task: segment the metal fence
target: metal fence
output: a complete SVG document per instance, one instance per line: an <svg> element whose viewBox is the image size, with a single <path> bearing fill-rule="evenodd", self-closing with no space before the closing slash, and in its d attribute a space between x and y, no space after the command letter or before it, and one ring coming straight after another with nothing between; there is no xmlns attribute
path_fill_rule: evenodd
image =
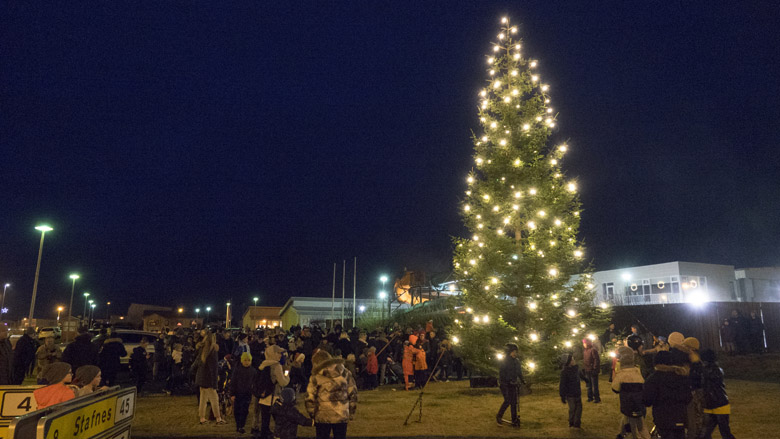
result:
<svg viewBox="0 0 780 439"><path fill-rule="evenodd" d="M639 323L642 331L665 336L675 331L683 333L686 337L691 336L696 337L700 341L702 348L721 349L722 345L720 334L720 327L723 320L731 316L732 310L736 310L749 319L751 311L755 311L762 320L764 327L764 345L769 352L780 352L780 303L774 302L710 302L699 305L687 303L651 304L637 306L614 306L613 321L619 330L628 329L633 323Z"/></svg>

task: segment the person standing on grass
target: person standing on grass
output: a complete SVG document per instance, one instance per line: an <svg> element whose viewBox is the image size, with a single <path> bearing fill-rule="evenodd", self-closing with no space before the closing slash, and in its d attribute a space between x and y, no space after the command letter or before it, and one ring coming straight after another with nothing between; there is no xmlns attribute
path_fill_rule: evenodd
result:
<svg viewBox="0 0 780 439"><path fill-rule="evenodd" d="M423 340L419 337L414 347L414 374L415 388L423 389L427 382L428 370L426 355L426 351L422 348Z"/></svg>
<svg viewBox="0 0 780 439"><path fill-rule="evenodd" d="M141 396L143 388L148 378L149 370L149 366L148 362L149 358L149 353L145 350L149 342L146 337L143 336L138 347L134 348L129 360L131 372L136 382L138 396Z"/></svg>
<svg viewBox="0 0 780 439"><path fill-rule="evenodd" d="M673 356L671 352L662 351L655 355L655 370L646 380L643 391L643 402L645 406L652 406L653 420L660 434L663 439L685 439L685 426L687 414L687 406L691 400L690 384L687 368L683 366L673 365Z"/></svg>
<svg viewBox="0 0 780 439"><path fill-rule="evenodd" d="M617 356L619 360L619 367L614 376L612 383L612 390L620 395L620 411L623 416L620 423L620 432L617 437L622 438L627 425L635 439L651 439L645 420L646 410L642 400L644 379L640 369L635 364L637 353L629 347L623 346L618 349Z"/></svg>
<svg viewBox="0 0 780 439"><path fill-rule="evenodd" d="M517 411L518 401L518 387L523 381L521 366L518 357L518 347L514 344L507 344L505 348L505 356L499 371L499 384L501 392L503 396L503 402L496 416L497 425L504 425L503 416L507 408L510 408L510 412L512 417L511 424L514 427L519 427L520 423Z"/></svg>
<svg viewBox="0 0 780 439"><path fill-rule="evenodd" d="M725 386L723 371L717 364L715 352L709 349L707 349L701 352L701 359L704 364L702 374L703 404L703 409L705 420L705 424L703 429L699 435L699 439L710 439L715 427L718 426L722 439L735 439L729 427L730 405Z"/></svg>
<svg viewBox="0 0 780 439"><path fill-rule="evenodd" d="M216 336L212 333L208 333L204 339L199 358L200 362L196 373L195 384L200 388L199 407L199 412L200 424L206 424L206 404L210 402L213 415L217 425L222 425L227 423L221 418L219 406L219 399L216 391L218 379L218 359L217 357L219 348L216 342Z"/></svg>
<svg viewBox="0 0 780 439"><path fill-rule="evenodd" d="M36 372L36 377L39 377L44 367L50 364L61 360L62 356L62 352L59 347L56 346L54 337L46 337L44 344L40 346L36 352L37 365Z"/></svg>
<svg viewBox="0 0 780 439"><path fill-rule="evenodd" d="M569 412L568 420L570 428L581 429L582 402L581 399L581 389L579 373L579 368L573 358L572 353L564 353L561 358L561 372L559 384L559 393L562 403L568 404Z"/></svg>
<svg viewBox="0 0 780 439"><path fill-rule="evenodd" d="M375 354L376 348L372 346L368 348L367 357L366 370L366 381L365 385L366 389L371 390L376 389L378 385L377 376L379 369L377 357Z"/></svg>
<svg viewBox="0 0 780 439"><path fill-rule="evenodd" d="M413 336L409 336L410 340L405 341L403 347L403 354L402 361L404 380L405 386L405 390L410 390L410 382L414 373L414 360L415 350L411 343L411 338L414 337L415 342L417 337Z"/></svg>
<svg viewBox="0 0 780 439"><path fill-rule="evenodd" d="M584 372L584 376L586 381L587 393L587 402L600 403L599 384L600 358L598 353L591 340L587 338L582 340L584 348L583 354Z"/></svg>
<svg viewBox="0 0 780 439"><path fill-rule="evenodd" d="M305 402L306 409L310 417L314 419L316 435L316 439L329 439L332 431L334 439L346 439L347 423L354 418L358 401L357 388L353 376L344 366L343 358L332 358L326 351L318 351L312 358L313 370L307 388L307 394Z"/></svg>
<svg viewBox="0 0 780 439"><path fill-rule="evenodd" d="M13 363L14 367L14 379L13 384L17 385L21 385L35 361L38 347L37 341L33 337L35 334L35 329L31 327L27 327L19 340L18 340L14 349Z"/></svg>
<svg viewBox="0 0 780 439"><path fill-rule="evenodd" d="M104 385L111 386L116 385L116 377L121 369L121 358L128 355L121 338L114 336L113 331L104 342L98 357L98 365L101 369Z"/></svg>
<svg viewBox="0 0 780 439"><path fill-rule="evenodd" d="M314 425L314 421L299 412L296 406L296 391L291 388L286 388L282 390L280 397L275 402L271 409L271 412L274 419L275 427L275 436L281 439L297 439L297 426L306 426L310 427Z"/></svg>
<svg viewBox="0 0 780 439"><path fill-rule="evenodd" d="M258 370L252 367L252 355L248 352L241 353L240 362L234 369L230 382L230 389L231 399L233 403L236 426L236 431L241 434L245 433L245 426L249 411L249 407L252 396L252 387Z"/></svg>
<svg viewBox="0 0 780 439"><path fill-rule="evenodd" d="M277 345L271 345L266 348L265 353L265 359L260 365L253 391L258 403L254 406L255 414L255 425L253 429L253 434L258 431L262 439L272 439L272 433L270 429L271 411L271 407L276 399L280 396L282 388L288 385L289 381L289 373L283 369L282 362L285 362L286 353L284 349ZM260 427L259 431L257 430L258 408L260 416Z"/></svg>

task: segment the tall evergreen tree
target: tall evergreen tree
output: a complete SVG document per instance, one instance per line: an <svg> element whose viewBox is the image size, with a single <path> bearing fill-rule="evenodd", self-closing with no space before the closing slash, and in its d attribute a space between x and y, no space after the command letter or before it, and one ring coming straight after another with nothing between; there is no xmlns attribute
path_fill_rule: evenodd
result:
<svg viewBox="0 0 780 439"><path fill-rule="evenodd" d="M516 38L518 28L503 17L500 32L487 58L488 76L486 85L479 93L479 118L481 129L474 137L474 168L466 178L467 188L462 204L462 217L472 236L455 239L454 264L465 302L458 312L453 328L457 349L472 369L483 372L496 371L505 343L518 344L527 371L554 370L561 353L574 349L583 337L596 335L590 330L605 320L606 305L596 306L584 261L585 249L577 237L580 217L580 203L575 179L567 177L561 165L568 148L566 144L551 144L550 137L556 125L556 116L548 94L549 88L537 71L538 61L523 55L521 41Z"/></svg>

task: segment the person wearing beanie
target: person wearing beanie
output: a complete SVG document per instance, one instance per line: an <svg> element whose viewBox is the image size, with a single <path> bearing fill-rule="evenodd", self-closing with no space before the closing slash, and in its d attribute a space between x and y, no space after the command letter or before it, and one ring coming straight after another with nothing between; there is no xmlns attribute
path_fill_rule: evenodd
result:
<svg viewBox="0 0 780 439"><path fill-rule="evenodd" d="M414 358L416 350L412 344L411 338L414 337L414 341L416 342L417 338L416 336L409 336L410 340L404 341L403 346L403 356L402 361L403 371L405 386L405 390L410 390L410 382L414 373Z"/></svg>
<svg viewBox="0 0 780 439"><path fill-rule="evenodd" d="M700 433L703 429L704 423L702 382L702 378L703 366L698 352L700 347L700 342L695 337L686 337L679 348L688 355L686 364L689 368L689 379L692 398L687 408L686 439L698 439Z"/></svg>
<svg viewBox="0 0 780 439"><path fill-rule="evenodd" d="M561 356L560 362L561 370L559 385L559 393L562 403L568 404L569 412L569 427L578 429L581 428L582 403L581 396L581 389L579 373L579 368L573 358L572 353L566 353Z"/></svg>
<svg viewBox="0 0 780 439"><path fill-rule="evenodd" d="M258 371L252 367L252 355L248 352L242 352L240 359L240 363L233 369L230 384L230 398L233 403L236 426L236 431L241 434L245 433L245 426L249 411L249 408L252 397L252 386L255 381Z"/></svg>
<svg viewBox="0 0 780 439"><path fill-rule="evenodd" d="M656 354L654 372L646 379L643 391L643 402L645 406L652 406L653 420L661 437L665 439L684 439L687 410L687 405L691 401L691 397L688 368L673 364L674 358L671 352L661 351Z"/></svg>
<svg viewBox="0 0 780 439"><path fill-rule="evenodd" d="M331 358L325 351L318 351L312 359L313 367L306 394L305 405L307 412L314 421L317 439L329 438L332 431L335 439L346 437L347 427L348 422L353 419L356 411L358 398L356 384L353 376L346 368L341 357Z"/></svg>
<svg viewBox="0 0 780 439"><path fill-rule="evenodd" d="M254 404L254 419L253 432L259 431L260 437L264 439L273 437L270 429L271 411L271 407L275 399L279 397L283 388L289 384L289 371L285 371L282 365L287 351L278 345L269 345L265 351L265 359L261 364L256 375L253 393L256 400Z"/></svg>
<svg viewBox="0 0 780 439"><path fill-rule="evenodd" d="M735 439L730 430L729 422L730 412L730 405L725 386L723 370L717 364L715 352L709 349L707 349L701 352L701 359L704 364L702 373L703 407L703 411L705 419L704 426L699 437L705 439L711 439L712 433L717 425L723 439Z"/></svg>
<svg viewBox="0 0 780 439"><path fill-rule="evenodd" d="M101 371L97 366L87 365L77 368L72 384L73 384L76 397L79 397L93 392L97 390L102 378Z"/></svg>
<svg viewBox="0 0 780 439"><path fill-rule="evenodd" d="M612 391L619 394L621 417L619 438L623 438L623 432L630 431L635 439L650 439L650 435L645 422L646 409L643 403L643 387L644 379L640 369L635 362L637 353L632 349L624 345L618 349L617 355L619 367L613 378L612 385Z"/></svg>
<svg viewBox="0 0 780 439"><path fill-rule="evenodd" d="M68 386L72 379L72 372L70 364L62 362L56 362L48 365L43 369L41 374L42 378L48 385L44 387L36 389L33 393L38 409L45 408L63 402L76 398L76 396L72 388Z"/></svg>
<svg viewBox="0 0 780 439"><path fill-rule="evenodd" d="M518 428L520 423L517 411L518 401L518 387L523 381L522 371L520 363L518 359L518 347L514 344L507 344L505 348L505 354L499 370L499 386L503 397L503 401L496 416L496 421L499 426L504 424L503 416L507 408L510 408L511 418L511 425Z"/></svg>
<svg viewBox="0 0 780 439"><path fill-rule="evenodd" d="M297 438L297 430L298 426L314 426L314 421L301 413L296 407L296 393L294 389L290 388L286 388L282 390L280 398L277 399L271 409L271 413L273 417L275 425L275 436L281 439L293 439Z"/></svg>
<svg viewBox="0 0 780 439"><path fill-rule="evenodd" d="M376 348L372 346L368 348L367 352L366 365L365 372L366 370L366 388L370 390L375 390L378 385L377 376L379 369L378 361L376 354Z"/></svg>

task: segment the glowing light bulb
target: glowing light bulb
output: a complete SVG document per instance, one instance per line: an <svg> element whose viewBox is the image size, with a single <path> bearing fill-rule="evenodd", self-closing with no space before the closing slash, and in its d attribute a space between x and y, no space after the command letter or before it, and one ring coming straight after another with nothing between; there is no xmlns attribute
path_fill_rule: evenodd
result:
<svg viewBox="0 0 780 439"><path fill-rule="evenodd" d="M580 250L575 250L574 252L574 256L577 258L581 258L583 256L583 252Z"/></svg>
<svg viewBox="0 0 780 439"><path fill-rule="evenodd" d="M477 261L476 263L476 260L472 259L469 262L472 266L476 265Z"/></svg>
<svg viewBox="0 0 780 439"><path fill-rule="evenodd" d="M495 74L495 71L491 69L489 72L489 76L490 74L491 76Z"/></svg>
<svg viewBox="0 0 780 439"><path fill-rule="evenodd" d="M576 190L576 184L572 182L571 182L567 184L567 190L570 192L575 192Z"/></svg>
<svg viewBox="0 0 780 439"><path fill-rule="evenodd" d="M560 226L562 223L560 219L556 219L555 218L554 223L556 226Z"/></svg>
<svg viewBox="0 0 780 439"><path fill-rule="evenodd" d="M505 146L507 143L508 142L504 139L501 139L499 142L499 143L501 146Z"/></svg>
<svg viewBox="0 0 780 439"><path fill-rule="evenodd" d="M489 317L488 315L484 315L482 319L483 323L488 323L489 321Z"/></svg>
<svg viewBox="0 0 780 439"><path fill-rule="evenodd" d="M477 316L474 317L474 322L477 323L481 322L480 321L480 318Z"/></svg>
<svg viewBox="0 0 780 439"><path fill-rule="evenodd" d="M497 124L496 122L492 122L490 125L490 128L494 129L497 128Z"/></svg>
<svg viewBox="0 0 780 439"><path fill-rule="evenodd" d="M552 108L548 108L547 107L546 112L551 114L553 111L553 109Z"/></svg>
<svg viewBox="0 0 780 439"><path fill-rule="evenodd" d="M535 68L537 65L537 61L531 61L530 66L531 68Z"/></svg>
<svg viewBox="0 0 780 439"><path fill-rule="evenodd" d="M480 96L485 97L487 93L486 90L482 90L479 94Z"/></svg>
<svg viewBox="0 0 780 439"><path fill-rule="evenodd" d="M511 100L511 98L507 96L508 97L504 97L503 100L505 103L509 103Z"/></svg>
<svg viewBox="0 0 780 439"><path fill-rule="evenodd" d="M497 284L498 283L498 279L494 277L492 279L491 277L491 281L493 284Z"/></svg>
<svg viewBox="0 0 780 439"><path fill-rule="evenodd" d="M498 52L500 50L499 46L494 46L493 49L494 52Z"/></svg>
<svg viewBox="0 0 780 439"><path fill-rule="evenodd" d="M489 57L488 59L487 57L487 63L492 64L494 62L494 58L493 57Z"/></svg>
<svg viewBox="0 0 780 439"><path fill-rule="evenodd" d="M567 314L569 317L573 317L577 314L576 313L573 309L569 309L567 312Z"/></svg>
<svg viewBox="0 0 780 439"><path fill-rule="evenodd" d="M484 194L483 197L484 200L488 201L490 198L491 197L487 194Z"/></svg>
<svg viewBox="0 0 780 439"><path fill-rule="evenodd" d="M550 241L549 242L550 246L553 247L556 245L556 241L552 240Z"/></svg>
<svg viewBox="0 0 780 439"><path fill-rule="evenodd" d="M481 223L479 223L477 227L479 228L477 229L481 229L485 226Z"/></svg>
<svg viewBox="0 0 780 439"><path fill-rule="evenodd" d="M487 136L483 136L481 140L485 142L489 141L488 140L488 137Z"/></svg>
<svg viewBox="0 0 780 439"><path fill-rule="evenodd" d="M535 82L539 80L539 76L537 75L533 75L531 76L532 82Z"/></svg>
<svg viewBox="0 0 780 439"><path fill-rule="evenodd" d="M467 307L466 310L468 313L472 313L473 311L473 309L469 307Z"/></svg>
<svg viewBox="0 0 780 439"><path fill-rule="evenodd" d="M520 159L516 159L514 162L515 167L516 166L520 166L521 165L521 161Z"/></svg>
<svg viewBox="0 0 780 439"><path fill-rule="evenodd" d="M504 233L503 229L497 229L496 231L498 235L502 235Z"/></svg>
<svg viewBox="0 0 780 439"><path fill-rule="evenodd" d="M564 344L567 348L571 348L572 346L572 345L571 341L565 341Z"/></svg>
<svg viewBox="0 0 780 439"><path fill-rule="evenodd" d="M541 217L545 217L546 216L546 212L543 210L539 210L537 214Z"/></svg>
<svg viewBox="0 0 780 439"><path fill-rule="evenodd" d="M553 277L556 277L558 274L558 270L555 268L550 268L548 271L549 275Z"/></svg>
<svg viewBox="0 0 780 439"><path fill-rule="evenodd" d="M465 205L464 208L465 211L470 211L470 209L471 209L469 205Z"/></svg>
<svg viewBox="0 0 780 439"><path fill-rule="evenodd" d="M530 124L527 124L527 123L523 125L522 128L524 131L528 131L530 128Z"/></svg>
<svg viewBox="0 0 780 439"><path fill-rule="evenodd" d="M518 71L516 70L512 70L510 74L512 75L510 76L516 76L518 75Z"/></svg>
<svg viewBox="0 0 780 439"><path fill-rule="evenodd" d="M508 22L508 18L506 17L502 17L501 21L502 23L506 23Z"/></svg>
<svg viewBox="0 0 780 439"><path fill-rule="evenodd" d="M493 211L496 212L500 211L499 210L499 206L497 205L496 205L493 207Z"/></svg>
<svg viewBox="0 0 780 439"><path fill-rule="evenodd" d="M515 89L513 89L511 93L515 96L519 95L519 90Z"/></svg>
<svg viewBox="0 0 780 439"><path fill-rule="evenodd" d="M500 80L496 80L493 85L493 87L497 89L498 88L500 88L501 84L502 84Z"/></svg>
<svg viewBox="0 0 780 439"><path fill-rule="evenodd" d="M510 29L510 32L514 34L515 33L517 32L517 28L515 27L514 27Z"/></svg>
<svg viewBox="0 0 780 439"><path fill-rule="evenodd" d="M531 188L529 191L530 194L532 195L536 195L537 191L535 188Z"/></svg>
<svg viewBox="0 0 780 439"><path fill-rule="evenodd" d="M521 57L520 53L515 53L513 56L513 57L515 60L519 60Z"/></svg>
<svg viewBox="0 0 780 439"><path fill-rule="evenodd" d="M505 217L503 221L503 222L505 225L510 223L511 219L510 217Z"/></svg>
<svg viewBox="0 0 780 439"><path fill-rule="evenodd" d="M479 241L479 236L475 234L476 235L473 235L472 239L475 241Z"/></svg>
<svg viewBox="0 0 780 439"><path fill-rule="evenodd" d="M530 229L534 230L536 229L536 225L535 222L531 221L530 220L527 224L527 225Z"/></svg>
<svg viewBox="0 0 780 439"><path fill-rule="evenodd" d="M512 208L513 210L517 210L519 209L519 205L515 204L513 206L512 204Z"/></svg>
<svg viewBox="0 0 780 439"><path fill-rule="evenodd" d="M531 340L532 341L537 341L539 337L537 333L531 333L530 332L529 337Z"/></svg>
<svg viewBox="0 0 780 439"><path fill-rule="evenodd" d="M567 146L566 145L562 145L558 147L560 152L564 152L564 154L567 150Z"/></svg>
<svg viewBox="0 0 780 439"><path fill-rule="evenodd" d="M548 91L549 89L549 85L544 85L541 87L542 91Z"/></svg>
<svg viewBox="0 0 780 439"><path fill-rule="evenodd" d="M551 159L550 162L552 166L557 165L558 162L557 159Z"/></svg>
<svg viewBox="0 0 780 439"><path fill-rule="evenodd" d="M505 37L506 36L502 33L497 36L499 38L497 39L503 40Z"/></svg>
<svg viewBox="0 0 780 439"><path fill-rule="evenodd" d="M607 309L608 308L608 304L605 302L601 302L599 306L603 309Z"/></svg>

